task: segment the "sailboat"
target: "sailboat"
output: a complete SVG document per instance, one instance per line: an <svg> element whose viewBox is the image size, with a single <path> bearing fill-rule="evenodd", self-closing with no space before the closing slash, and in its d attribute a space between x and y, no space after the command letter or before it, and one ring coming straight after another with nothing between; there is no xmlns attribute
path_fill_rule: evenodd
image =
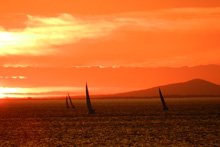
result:
<svg viewBox="0 0 220 147"><path fill-rule="evenodd" d="M66 95L66 104L67 110L69 108L68 99Z"/></svg>
<svg viewBox="0 0 220 147"><path fill-rule="evenodd" d="M168 110L167 106L166 105L162 94L160 89L159 87L159 92L162 104L163 104L163 108L164 110Z"/></svg>
<svg viewBox="0 0 220 147"><path fill-rule="evenodd" d="M68 92L68 96L72 109L75 109L75 107L72 103L69 93Z"/></svg>
<svg viewBox="0 0 220 147"><path fill-rule="evenodd" d="M95 114L95 111L92 107L89 94L87 84L86 82L86 95L87 107L89 111L89 114Z"/></svg>

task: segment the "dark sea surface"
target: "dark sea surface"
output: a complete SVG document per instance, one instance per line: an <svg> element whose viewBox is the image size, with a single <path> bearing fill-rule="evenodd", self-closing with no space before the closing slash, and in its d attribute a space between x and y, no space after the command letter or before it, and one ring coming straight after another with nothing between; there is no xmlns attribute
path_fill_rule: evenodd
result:
<svg viewBox="0 0 220 147"><path fill-rule="evenodd" d="M27 147L79 146L220 146L220 98L165 98L169 110L164 112L159 98L151 99L91 99L92 105L97 113L89 115L88 112L85 99L77 100L71 99L77 109L67 109L65 99L61 100L12 100L0 99L0 146L14 147L18 146Z"/></svg>

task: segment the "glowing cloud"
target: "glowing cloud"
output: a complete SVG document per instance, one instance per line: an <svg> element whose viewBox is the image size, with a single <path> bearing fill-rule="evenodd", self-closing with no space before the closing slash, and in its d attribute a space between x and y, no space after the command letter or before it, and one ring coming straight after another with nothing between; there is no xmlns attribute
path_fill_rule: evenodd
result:
<svg viewBox="0 0 220 147"><path fill-rule="evenodd" d="M57 17L49 17L51 18L36 16L32 16L28 15L28 20L26 23L27 27L23 29L11 30L7 31L1 28L0 37L0 49L1 47L0 56L9 55L43 55L54 54L57 50L52 46L74 43L84 38L93 38L105 36L111 33L115 29L124 24L120 23L115 23L110 21L100 20L84 20L75 18L68 14L61 14Z"/></svg>
<svg viewBox="0 0 220 147"><path fill-rule="evenodd" d="M198 60L200 55L202 59L205 55L214 54L212 64L217 60L216 56L219 52L219 47L211 37L216 38L219 36L216 32L220 31L220 7L214 8L182 8L157 10L146 12L139 12L115 14L91 16L80 15L76 16L69 14L60 14L56 17L48 17L27 15L27 19L24 23L26 27L18 29L5 29L0 26L0 56L43 56L45 57L50 55L56 57L63 55L66 56L72 56L75 60L68 61L68 66L77 65L97 65L108 66L117 65L129 65L134 64L134 66L143 65L161 65L161 63L168 65L181 65L185 65L190 60L196 64L194 60L203 61L206 65L211 59ZM6 66L14 63L28 65L30 63L11 61L7 62L2 60ZM106 44L102 39L105 37L115 44ZM93 47L88 47L90 42L95 42ZM200 40L198 36L202 34L203 38ZM162 54L157 57L158 51ZM63 60L61 65L66 65ZM188 36L196 40L188 39ZM85 53L90 54L89 59L88 57ZM118 39L120 43L114 41ZM182 50L181 54L178 50ZM183 56L185 58L177 58ZM123 37L120 38L121 33ZM85 57L87 60L85 64ZM41 59L36 62L42 61Z"/></svg>
<svg viewBox="0 0 220 147"><path fill-rule="evenodd" d="M220 8L182 8L180 9L175 9L161 10L150 12L137 13L119 14L115 16L111 15L110 16L78 17L77 18L69 14L61 14L56 17L47 17L26 15L28 19L25 23L27 27L20 29L4 30L2 27L0 30L0 56L9 55L41 55L54 54L59 51L53 46L75 43L82 39L87 38L92 38L103 37L111 34L115 30L121 27L125 27L129 29L140 29L144 31L175 30L202 29L207 29L207 25L213 27L208 29L220 29Z"/></svg>

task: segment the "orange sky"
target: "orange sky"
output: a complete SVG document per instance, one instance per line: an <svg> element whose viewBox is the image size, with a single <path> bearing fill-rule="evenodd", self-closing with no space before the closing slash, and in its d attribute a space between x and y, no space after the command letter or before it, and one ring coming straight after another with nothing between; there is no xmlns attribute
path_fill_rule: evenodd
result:
<svg viewBox="0 0 220 147"><path fill-rule="evenodd" d="M35 72L43 73L40 67L55 68L68 68L71 72L71 67L87 67L91 66L108 67L172 67L176 68L184 66L193 66L213 64L219 65L220 43L219 45L220 31L220 0L214 0L209 1L203 0L157 0L151 1L141 0L137 2L129 0L113 0L109 1L97 0L90 1L82 0L78 1L66 0L59 1L45 0L21 0L16 2L13 0L2 1L0 7L0 66L5 67L32 67L39 68ZM145 86L137 84L133 86L120 85L116 81L120 83L122 78L112 77L114 82L107 82L102 84L110 89L118 87L125 90L143 88ZM7 81L10 73L4 72L0 79L1 87L9 86L22 88L25 84L21 82L20 86L15 82ZM85 84L83 80L80 85L73 77L72 84L56 84L52 81L50 86L60 86L79 87ZM170 77L163 82L157 84L163 84L187 80L187 78L176 80ZM36 85L32 76L27 87L41 86L42 87L49 86L45 84ZM138 75L142 77L142 72L128 75L136 81L141 81ZM99 79L95 75L89 78L95 79L91 85L101 86ZM14 77L22 77L28 73L22 73L16 74L17 68L12 70ZM40 81L48 80L48 76L41 76ZM146 87L157 86L149 82ZM27 72L32 75L32 69ZM58 73L57 78L62 79ZM199 77L199 74L192 77ZM93 74L90 70L88 74ZM115 90L106 90L111 92ZM193 78L189 76L188 79Z"/></svg>

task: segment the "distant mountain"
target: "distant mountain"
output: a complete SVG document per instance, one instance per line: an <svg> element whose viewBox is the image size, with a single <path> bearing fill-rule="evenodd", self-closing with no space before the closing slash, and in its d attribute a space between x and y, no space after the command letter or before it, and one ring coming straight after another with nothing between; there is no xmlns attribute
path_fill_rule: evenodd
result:
<svg viewBox="0 0 220 147"><path fill-rule="evenodd" d="M155 87L153 88L142 90L134 91L130 92L122 93L111 95L113 97L159 97L159 92L158 94L159 87L160 87L161 90L163 94L163 96L168 97L184 97L197 96L195 97L204 96L220 96L220 85L215 84L201 79L192 79L194 80L187 81L187 82L171 84L162 86Z"/></svg>

